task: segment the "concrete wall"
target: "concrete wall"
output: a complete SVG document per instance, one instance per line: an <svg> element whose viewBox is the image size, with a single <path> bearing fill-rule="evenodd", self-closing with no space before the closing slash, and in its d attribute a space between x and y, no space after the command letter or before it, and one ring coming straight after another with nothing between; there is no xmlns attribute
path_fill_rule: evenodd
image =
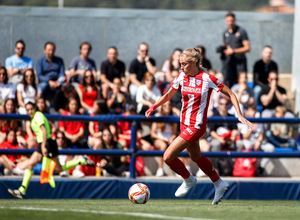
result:
<svg viewBox="0 0 300 220"><path fill-rule="evenodd" d="M79 53L78 47L81 42L88 41L94 46L91 56L96 61L98 69L102 60L106 58L106 48L112 44L119 48L119 58L125 62L128 68L130 61L136 56L138 43L145 41L150 45L150 55L157 60L158 69L160 69L165 59L169 57L173 49L177 47L183 48L194 47L199 44L205 45L207 49L207 57L212 61L214 69L221 70L219 55L214 51L222 42L221 34L226 27L224 19L226 11L187 11L165 10L140 10L118 9L72 9L68 8L60 9L55 8L21 7L0 7L0 60L4 63L5 58L13 54L15 41L21 38L27 43L26 55L32 57L36 61L43 53L43 46L46 41L54 41L57 46L56 54L64 59L67 68L70 63L71 59ZM293 37L293 15L272 13L240 12L236 12L237 24L243 27L247 30L253 48L248 55L248 62L249 72L252 72L253 63L259 58L264 44L272 45L274 49L274 58L279 64L280 73L291 73L291 68Z"/></svg>

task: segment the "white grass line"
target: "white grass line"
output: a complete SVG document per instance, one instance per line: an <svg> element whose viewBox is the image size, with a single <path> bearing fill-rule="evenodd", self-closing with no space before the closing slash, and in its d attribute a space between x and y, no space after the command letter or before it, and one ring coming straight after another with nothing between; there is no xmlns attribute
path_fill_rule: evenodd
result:
<svg viewBox="0 0 300 220"><path fill-rule="evenodd" d="M66 209L46 208L26 207L6 207L0 206L0 209L7 209L20 210L39 211L58 212L65 212L86 213L102 214L111 215L122 215L138 217L152 218L161 219L183 220L213 220L211 219L200 218L184 217L170 216L158 214L145 213L129 212L122 212L108 211L90 210L70 209Z"/></svg>

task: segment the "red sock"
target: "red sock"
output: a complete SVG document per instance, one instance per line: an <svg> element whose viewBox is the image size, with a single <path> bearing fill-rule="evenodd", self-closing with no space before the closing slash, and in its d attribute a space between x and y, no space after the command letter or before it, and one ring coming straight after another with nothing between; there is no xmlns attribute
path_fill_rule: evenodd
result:
<svg viewBox="0 0 300 220"><path fill-rule="evenodd" d="M219 180L220 178L218 174L212 164L210 160L205 156L201 153L201 158L196 161L195 161L200 169L210 178L212 182L215 182Z"/></svg>
<svg viewBox="0 0 300 220"><path fill-rule="evenodd" d="M183 163L180 159L177 158L171 161L166 162L166 163L173 171L181 176L185 179L189 177L190 175L189 171L188 171Z"/></svg>

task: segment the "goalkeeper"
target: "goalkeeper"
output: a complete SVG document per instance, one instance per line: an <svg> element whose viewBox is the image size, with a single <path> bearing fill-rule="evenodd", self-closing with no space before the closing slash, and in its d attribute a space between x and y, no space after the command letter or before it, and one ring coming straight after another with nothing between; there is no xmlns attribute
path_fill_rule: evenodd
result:
<svg viewBox="0 0 300 220"><path fill-rule="evenodd" d="M60 165L58 158L58 148L55 140L51 139L51 129L49 123L47 119L42 112L36 110L35 104L29 101L25 106L28 115L31 119L31 128L37 137L37 141L39 145L37 151L34 152L29 159L29 160L24 163L25 165L24 169L25 169L22 185L17 189L8 189L8 191L11 195L20 199L23 199L25 195L32 176L34 166L42 161L43 157L51 158L56 164L55 169L57 173L73 168L77 165L95 166L93 161L89 160L85 155L82 159L78 160L73 160L69 161L63 166Z"/></svg>

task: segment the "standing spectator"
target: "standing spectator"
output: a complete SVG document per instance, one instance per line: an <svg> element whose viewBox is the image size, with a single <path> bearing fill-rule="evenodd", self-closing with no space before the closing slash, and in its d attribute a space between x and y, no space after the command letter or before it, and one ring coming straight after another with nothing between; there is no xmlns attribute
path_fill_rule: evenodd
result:
<svg viewBox="0 0 300 220"><path fill-rule="evenodd" d="M237 81L237 76L239 72L243 71L247 72L247 61L245 53L249 52L251 48L247 33L244 29L236 24L235 14L229 12L226 16L226 23L228 27L223 33L223 46L227 48L223 52L225 56L222 62L222 72L224 76L224 82L230 89Z"/></svg>
<svg viewBox="0 0 300 220"><path fill-rule="evenodd" d="M5 67L6 67L9 78L9 82L16 85L22 81L25 70L29 68L33 68L33 61L31 58L24 56L25 48L25 44L23 40L18 40L15 45L15 55L13 55L7 58L5 62Z"/></svg>
<svg viewBox="0 0 300 220"><path fill-rule="evenodd" d="M107 98L108 94L108 92L114 88L113 80L118 77L121 81L123 86L121 87L121 91L128 93L126 92L128 92L126 87L124 86L126 82L125 81L125 72L126 68L125 67L125 63L118 59L118 52L116 47L112 46L108 48L107 55L108 59L104 60L101 64L101 73L100 77L102 86L102 94L104 98Z"/></svg>
<svg viewBox="0 0 300 220"><path fill-rule="evenodd" d="M38 86L40 87L42 94L45 99L51 99L55 96L55 91L61 87L64 84L65 80L65 69L63 59L59 57L55 56L55 52L56 48L55 44L52 42L46 42L44 46L44 53L45 55L39 59L38 60L36 64L36 72L39 82Z"/></svg>
<svg viewBox="0 0 300 220"><path fill-rule="evenodd" d="M7 73L6 68L2 66L0 69L0 104L1 108L7 98L8 99L11 98L11 99L15 99L15 88L12 83L8 83L8 77Z"/></svg>
<svg viewBox="0 0 300 220"><path fill-rule="evenodd" d="M91 70L86 70L83 75L83 76L81 84L77 87L77 91L80 101L81 106L85 109L85 111L89 113L94 112L98 109L97 108L95 101L100 98L100 89L96 83L95 80L94 76Z"/></svg>
<svg viewBox="0 0 300 220"><path fill-rule="evenodd" d="M272 123L270 127L270 130L266 131L266 136L269 142L275 146L276 147L291 147L295 149L296 147L296 142L294 138L293 137L293 128L288 126L287 124L281 123ZM278 118L283 118L286 112L287 111L285 107L280 105L275 108L275 117Z"/></svg>
<svg viewBox="0 0 300 220"><path fill-rule="evenodd" d="M273 71L278 72L278 68L277 63L272 60L273 50L271 46L265 46L262 52L262 59L259 60L255 62L253 70L254 90L254 95L256 104L261 104L259 95L261 91L263 86L268 84L268 78L269 72Z"/></svg>
<svg viewBox="0 0 300 220"><path fill-rule="evenodd" d="M255 103L253 90L248 86L247 81L247 73L245 72L240 72L238 76L238 84L234 85L231 89L235 94L237 97L237 98L241 105L242 104L245 109L246 105L251 105Z"/></svg>
<svg viewBox="0 0 300 220"><path fill-rule="evenodd" d="M75 85L81 83L83 77L86 70L91 70L95 79L97 79L97 75L96 70L97 72L95 61L89 58L92 48L91 44L88 42L84 42L82 43L81 43L79 48L80 50L80 56L75 57L71 62L69 69L70 69L70 73L69 78L70 78L69 82L71 83L75 83Z"/></svg>
<svg viewBox="0 0 300 220"><path fill-rule="evenodd" d="M84 136L84 131L85 125L83 122L71 121L59 121L59 130L63 132L64 132L65 135L67 139L68 146L71 146L79 148L83 148L88 149L87 140ZM76 99L71 97L68 101L67 103L65 112L61 115L79 115L78 107L78 103Z"/></svg>
<svg viewBox="0 0 300 220"><path fill-rule="evenodd" d="M138 48L138 56L131 63L129 67L130 79L129 91L131 96L131 100L136 100L136 96L138 87L142 85L142 81L146 72L148 72L154 75L157 71L156 64L155 60L148 55L149 49L148 44L141 42Z"/></svg>
<svg viewBox="0 0 300 220"><path fill-rule="evenodd" d="M27 69L24 73L24 78L23 76L22 82L17 85L17 100L19 108L18 110L20 114L27 114L26 111L25 106L27 102L30 102L35 103L36 100L40 93L40 91L38 91L36 84L36 80L35 75L33 71L33 69Z"/></svg>
<svg viewBox="0 0 300 220"><path fill-rule="evenodd" d="M127 101L127 97L126 93L122 92L121 89L122 85L122 81L118 78L115 78L113 81L114 86L112 92L109 92L108 101L107 99L107 104L110 110L110 113L113 114L121 114L125 112L125 108Z"/></svg>
<svg viewBox="0 0 300 220"><path fill-rule="evenodd" d="M137 108L138 115L139 114L145 114L146 110L154 104L161 96L161 94L157 87L155 87L155 79L153 74L148 72L147 72L143 78L143 84L138 88L136 96Z"/></svg>
<svg viewBox="0 0 300 220"><path fill-rule="evenodd" d="M178 48L175 48L173 52L170 57L164 63L162 67L162 72L166 73L165 74L165 80L169 83L173 83L171 82L175 79L174 78L172 75L172 71L175 70L180 71L180 61L179 63L180 54L182 53L182 49Z"/></svg>
<svg viewBox="0 0 300 220"><path fill-rule="evenodd" d="M178 128L178 123L163 123L153 122L151 128L151 137L155 140L154 143L155 148L164 152L167 148L174 140L177 136ZM172 116L174 115L172 111L172 105L171 101L167 101L167 102L163 104L159 110L159 113L155 116ZM156 174L159 177L164 175L163 166L163 162L164 162L162 157L160 157L158 164L158 168Z"/></svg>
<svg viewBox="0 0 300 220"><path fill-rule="evenodd" d="M212 66L210 60L209 61L206 57L206 48L204 46L200 45L197 46L197 47L200 51L202 58L202 66L209 71L211 68L212 70Z"/></svg>
<svg viewBox="0 0 300 220"><path fill-rule="evenodd" d="M263 106L263 110L262 115L263 118L273 117L273 116L275 112L275 108L280 105L285 105L287 102L287 97L286 90L282 87L278 85L278 73L273 71L272 70L269 74L268 79L268 84L263 87L261 92L260 95L261 102ZM284 117L294 117L292 113L286 112Z"/></svg>

